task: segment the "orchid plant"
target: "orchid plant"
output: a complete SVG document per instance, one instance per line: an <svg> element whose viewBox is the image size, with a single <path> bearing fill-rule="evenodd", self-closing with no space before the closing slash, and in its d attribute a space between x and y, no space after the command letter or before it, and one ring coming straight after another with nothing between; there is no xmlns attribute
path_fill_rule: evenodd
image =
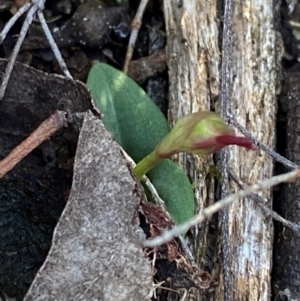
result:
<svg viewBox="0 0 300 301"><path fill-rule="evenodd" d="M122 72L104 63L95 63L90 71L87 83L97 107L101 113L103 122L107 129L112 133L114 138L137 164L135 170L137 179L141 180L144 174L149 178L161 199L164 200L167 210L177 224L181 224L194 216L195 210L195 202L194 187L187 175L178 165L167 158L177 153L187 151L202 156L217 152L227 145L235 144L251 149L255 148L251 141L242 137L237 137L220 116L213 112L199 112L187 115L178 121L170 132L166 118L155 104L144 91L132 79Z"/></svg>

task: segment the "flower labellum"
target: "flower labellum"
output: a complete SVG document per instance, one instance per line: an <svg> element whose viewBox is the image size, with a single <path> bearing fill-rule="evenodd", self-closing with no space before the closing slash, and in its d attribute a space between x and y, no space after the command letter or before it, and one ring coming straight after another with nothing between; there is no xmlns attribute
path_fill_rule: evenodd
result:
<svg viewBox="0 0 300 301"><path fill-rule="evenodd" d="M202 111L200 112L192 113L185 116L179 120L172 129L161 141L157 146L154 151L138 163L135 169L138 180L140 178L158 163L162 160L170 157L175 154L186 151L201 156L203 156L218 152L224 147L230 145L235 145L254 150L256 149L255 145L247 138L243 137L237 137L233 131L228 126L222 118L217 113L208 111Z"/></svg>

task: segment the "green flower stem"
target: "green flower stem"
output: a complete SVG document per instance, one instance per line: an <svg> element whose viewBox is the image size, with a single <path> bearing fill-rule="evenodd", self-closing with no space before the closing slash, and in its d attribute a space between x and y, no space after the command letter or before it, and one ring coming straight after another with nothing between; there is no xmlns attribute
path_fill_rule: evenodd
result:
<svg viewBox="0 0 300 301"><path fill-rule="evenodd" d="M153 152L148 155L138 163L134 169L134 171L138 180L140 181L146 173L162 160L162 159L157 156L154 150Z"/></svg>

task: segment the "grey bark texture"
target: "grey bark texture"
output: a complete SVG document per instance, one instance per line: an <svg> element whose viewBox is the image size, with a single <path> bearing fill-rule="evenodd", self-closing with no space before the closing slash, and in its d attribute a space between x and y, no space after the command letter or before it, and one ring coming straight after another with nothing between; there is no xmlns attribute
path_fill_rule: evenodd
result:
<svg viewBox="0 0 300 301"><path fill-rule="evenodd" d="M167 61L169 69L169 123L172 128L180 117L192 112L211 109L211 101L220 93L220 51L218 43L219 33L219 23L217 15L217 0L201 1L191 1L193 0L182 1L178 6L174 5L174 1L168 0L164 0L164 12L166 25L167 39ZM173 159L184 168L189 176L195 188L195 195L197 210L198 211L214 202L214 196L215 192L214 183L214 177L209 173L212 162L211 158L202 158L185 153L181 153ZM195 229L194 247L198 263L204 263L203 253L212 237L208 235L208 221ZM214 247L209 256L214 256L215 247Z"/></svg>
<svg viewBox="0 0 300 301"><path fill-rule="evenodd" d="M75 161L73 182L69 200L55 229L51 248L48 256L25 297L24 301L55 300L119 300L128 300L137 301L146 300L151 288L152 280L150 262L144 256L140 242L142 237L138 235L140 229L138 225L137 210L140 199L143 195L132 176L125 160L121 154L120 147L104 127L103 123L89 111L85 117L79 138Z"/></svg>
<svg viewBox="0 0 300 301"><path fill-rule="evenodd" d="M170 122L172 126L182 115L199 110L208 110L215 107L218 112L220 105L218 99L221 81L220 74L221 51L219 44L222 32L219 21L223 16L220 2L216 0L201 1L183 0L174 5L174 1L166 0L164 6L167 34L167 54L169 70L170 94ZM235 2L233 16L233 35L231 105L232 113L239 122L261 141L269 146L274 147L275 139L276 91L278 87L278 69L276 48L276 36L274 25L273 0L259 1L250 0ZM233 284L234 300L271 300L270 280L272 259L273 226L271 219L266 217L250 198L229 205L229 241L231 252L230 268ZM246 184L252 184L259 180L273 176L273 163L271 158L261 151L250 152L236 147L229 147L229 166ZM207 159L203 160L183 153L176 159L187 172L194 183L198 211L214 200L214 185L207 166L211 161ZM209 298L216 300L223 300L223 278L220 272L219 244L213 241L215 252L209 255L211 262L211 272L217 284L215 291L197 295L198 300ZM208 228L205 224L195 229L197 254L203 254L197 258L200 264L208 264L205 255L208 251L207 242L212 238ZM231 192L240 189L231 182ZM266 198L270 197L270 191L261 195ZM270 199L266 204L271 205Z"/></svg>

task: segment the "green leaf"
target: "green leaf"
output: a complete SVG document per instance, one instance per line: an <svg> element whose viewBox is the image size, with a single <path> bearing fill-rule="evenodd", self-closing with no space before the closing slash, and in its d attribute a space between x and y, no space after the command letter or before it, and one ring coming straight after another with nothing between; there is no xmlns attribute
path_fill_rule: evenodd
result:
<svg viewBox="0 0 300 301"><path fill-rule="evenodd" d="M193 188L189 180L186 175L180 167L169 159L166 159L158 165L151 170L149 172L147 175L155 187L157 191L160 196L165 202L168 211L176 223L176 224L180 224L184 222L193 217L195 208Z"/></svg>
<svg viewBox="0 0 300 301"><path fill-rule="evenodd" d="M88 77L87 84L92 94L96 105L103 115L102 119L107 129L112 132L116 140L133 159L136 163L154 150L156 146L160 141L169 131L167 120L156 105L140 87L130 78L122 72L104 63L97 63L92 68ZM181 223L192 217L194 213L194 196L192 187L185 173L174 163L169 160L164 160L147 174L160 195L165 202L168 210L176 223Z"/></svg>

